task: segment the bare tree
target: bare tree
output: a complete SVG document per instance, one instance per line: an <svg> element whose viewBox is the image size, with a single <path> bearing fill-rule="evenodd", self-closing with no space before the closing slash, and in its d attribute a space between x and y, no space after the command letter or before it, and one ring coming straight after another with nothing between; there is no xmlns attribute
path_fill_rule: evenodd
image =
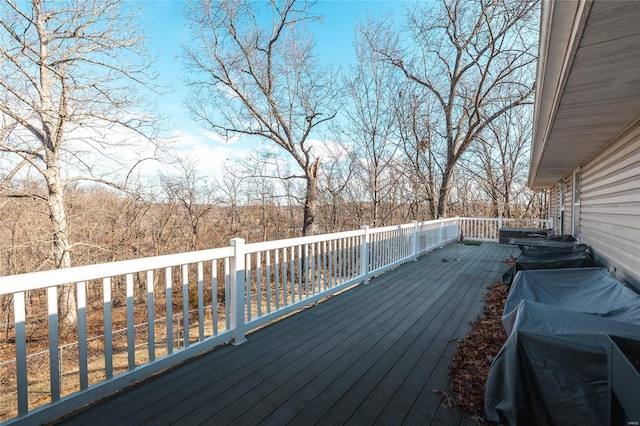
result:
<svg viewBox="0 0 640 426"><path fill-rule="evenodd" d="M225 207L225 213L222 219L223 226L229 238L241 232L243 227L243 218L240 211L240 206L246 184L245 177L242 171L237 164L224 162L222 177L216 182L216 187L219 193L219 204Z"/></svg>
<svg viewBox="0 0 640 426"><path fill-rule="evenodd" d="M216 0L200 0L189 9L188 17L195 39L186 49L194 92L186 104L194 116L225 138L239 135L267 139L288 152L304 174L297 177L304 179L306 186L302 235L312 234L317 200L317 180L320 158L309 141L312 131L335 116L335 104L331 69L321 65L313 53L313 40L305 29L305 24L320 19L309 12L312 2L291 0L271 1L263 11L259 9L266 4L250 1Z"/></svg>
<svg viewBox="0 0 640 426"><path fill-rule="evenodd" d="M164 190L169 202L177 202L182 213L183 223L188 231L187 236L188 245L184 248L189 251L198 250L198 239L201 226L205 216L209 213L212 208L214 203L213 192L207 183L207 179L198 173L197 166L197 161L183 158L177 159L177 173L173 174L161 173L160 177Z"/></svg>
<svg viewBox="0 0 640 426"><path fill-rule="evenodd" d="M145 87L152 76L147 73L149 63L136 22L136 12L126 0L55 1L35 0L24 2L4 0L0 6L0 116L2 123L0 134L0 153L13 167L3 178L4 194L10 196L29 196L43 199L48 205L52 236L52 260L56 269L71 266L73 245L69 235L69 219L65 204L65 189L75 182L89 180L121 188L126 184L126 178L116 182L113 168L120 164L113 148L134 144L131 137L149 135L154 123L149 115L135 113L133 107L138 105L138 90ZM44 195L19 193L9 184L12 177L24 175L26 169L37 172L45 182L47 191ZM60 315L63 322L75 323L75 300L68 286L60 292ZM133 158L132 162L137 163L141 158Z"/></svg>
<svg viewBox="0 0 640 426"><path fill-rule="evenodd" d="M259 145L256 149L251 151L248 155L236 163L237 169L234 173L239 173L245 183L247 205L254 216L254 223L250 227L252 234L257 234L260 241L266 241L270 239L281 238L280 227L282 223L281 199L285 198L284 182L295 179L290 170L289 160L280 156L278 152L273 152L273 147L267 148ZM297 207L301 202L296 202Z"/></svg>
<svg viewBox="0 0 640 426"><path fill-rule="evenodd" d="M47 230L46 226L42 226L42 218L46 217L46 205L41 199L22 197L11 197L13 198L0 200L0 261L0 275L7 275L25 273L42 268L43 259L47 258L48 251L46 242L50 240L50 234ZM13 183L12 188L16 193L45 193L43 186L27 178Z"/></svg>
<svg viewBox="0 0 640 426"><path fill-rule="evenodd" d="M348 106L345 110L347 124L342 130L355 148L359 173L354 176L363 178L366 191L365 197L370 205L370 222L372 226L378 226L382 216L381 207L383 202L388 201L398 177L391 172L398 146L394 141L397 122L394 110L396 98L403 90L398 79L398 73L371 53L363 34L363 28L356 28L355 50L357 62L351 68L345 83L345 93L348 98Z"/></svg>
<svg viewBox="0 0 640 426"><path fill-rule="evenodd" d="M481 138L481 142L471 147L469 160L470 166L467 170L477 175L477 181L485 193L489 196L492 206L492 217L504 216L511 217L511 205L525 185L528 161L529 141L531 137L531 118L530 109L514 108L490 124L487 130Z"/></svg>
<svg viewBox="0 0 640 426"><path fill-rule="evenodd" d="M441 149L445 158L438 195L438 216L446 215L454 168L461 157L495 119L514 107L531 101L533 87L535 59L535 32L526 32L535 20L534 13L538 2L514 0L442 0L436 5L419 5L407 13L406 31L395 33L385 21L367 31L367 36L371 47L385 60L403 72L407 79L427 91L430 97L429 102L437 106L440 124L436 129L438 145L432 144L432 149Z"/></svg>
<svg viewBox="0 0 640 426"><path fill-rule="evenodd" d="M349 213L352 209L354 200L361 200L365 197L361 194L355 197L351 197L354 188L365 188L355 169L356 159L348 144L336 143L331 143L324 152L328 160L323 165L320 171L321 179L319 184L322 196L320 197L323 207L319 216L321 220L321 228L323 232L334 232L360 226L365 223L362 219L362 215L355 214L360 220L355 223L349 222Z"/></svg>
<svg viewBox="0 0 640 426"><path fill-rule="evenodd" d="M437 215L437 199L439 179L442 175L444 161L433 146L435 137L434 130L437 125L432 117L432 106L424 92L418 88L410 86L399 92L395 110L397 124L398 142L403 154L402 161L403 166L400 171L410 189L409 205L413 219L422 218L435 219Z"/></svg>

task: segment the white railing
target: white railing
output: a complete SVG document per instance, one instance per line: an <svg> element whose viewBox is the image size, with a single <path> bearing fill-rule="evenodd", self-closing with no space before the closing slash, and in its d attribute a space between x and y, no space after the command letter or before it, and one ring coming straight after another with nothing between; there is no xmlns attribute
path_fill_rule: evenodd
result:
<svg viewBox="0 0 640 426"><path fill-rule="evenodd" d="M371 229L365 226L361 230L275 241L247 244L241 239L233 239L229 247L104 264L0 277L0 297L13 300L13 322L3 325L14 332L15 360L0 360L0 379L3 390L0 400L0 421L39 423L55 418L137 381L223 343L239 344L245 341L247 332L351 286L359 283L457 239L462 229L467 238L497 241L494 219L462 219L454 218ZM61 345L58 305L60 290L71 285L78 310L70 346L68 336ZM42 337L43 331L33 332L41 324L48 328L46 348L37 347L34 336Z"/></svg>
<svg viewBox="0 0 640 426"><path fill-rule="evenodd" d="M455 238L457 234L457 219L449 219L374 229L365 228L355 231L252 244L236 238L226 248L12 276L0 277L0 295L13 298L14 313L13 332L16 353L14 362L0 362L4 392L0 400L0 421L18 415L18 420L29 414L30 422L62 415L70 409L112 392L134 381L189 358L197 353L227 342L242 343L247 332L302 307L414 258ZM76 345L60 345L58 303L60 288L73 285L77 307ZM48 322L48 344L46 350L32 351L33 343L27 328L38 322ZM113 331L113 322L124 317L126 333ZM87 324L100 323L97 334ZM40 308L34 300L46 300ZM102 339L95 339L93 334L102 335ZM15 383L4 383L13 377ZM26 298L32 300L27 309Z"/></svg>
<svg viewBox="0 0 640 426"><path fill-rule="evenodd" d="M545 229L551 229L553 225L552 219L521 219L499 218L460 218L459 223L460 231L463 235L465 239L492 242L498 242L499 236L499 229L504 227L509 228L522 228Z"/></svg>

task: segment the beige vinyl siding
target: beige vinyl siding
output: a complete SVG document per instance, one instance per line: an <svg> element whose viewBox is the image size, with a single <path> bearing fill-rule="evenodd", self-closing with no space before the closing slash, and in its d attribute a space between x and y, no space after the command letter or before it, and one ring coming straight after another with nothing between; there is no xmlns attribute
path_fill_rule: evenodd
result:
<svg viewBox="0 0 640 426"><path fill-rule="evenodd" d="M551 188L549 198L550 201L549 206L549 218L553 219L553 233L557 235L561 234L562 228L562 223L561 225L562 217L562 194L563 188L561 183L557 183L554 187Z"/></svg>
<svg viewBox="0 0 640 426"><path fill-rule="evenodd" d="M616 269L616 276L636 286L640 285L640 121L584 164L581 170L580 241L591 247L598 262Z"/></svg>
<svg viewBox="0 0 640 426"><path fill-rule="evenodd" d="M572 224L572 189L572 175L568 175L564 180L565 184L564 197L564 224L563 226L564 234L571 234Z"/></svg>
<svg viewBox="0 0 640 426"><path fill-rule="evenodd" d="M557 190L558 184L550 189L549 196L549 208L548 217L553 220L553 234L559 234L559 226L558 222L559 218L559 207L558 203L559 195Z"/></svg>

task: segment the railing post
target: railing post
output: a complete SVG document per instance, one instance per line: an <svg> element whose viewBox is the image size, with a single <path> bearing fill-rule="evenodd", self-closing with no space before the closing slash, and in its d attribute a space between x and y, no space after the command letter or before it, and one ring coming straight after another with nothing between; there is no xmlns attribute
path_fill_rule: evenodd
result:
<svg viewBox="0 0 640 426"><path fill-rule="evenodd" d="M49 328L49 348L50 384L50 392L52 402L57 402L60 398L60 387L62 370L60 364L59 353L57 349L59 347L58 328L57 290L55 286L47 288Z"/></svg>
<svg viewBox="0 0 640 426"><path fill-rule="evenodd" d="M443 217L439 217L440 225L440 248L443 248L445 244L444 237L444 228Z"/></svg>
<svg viewBox="0 0 640 426"><path fill-rule="evenodd" d="M134 309L134 279L132 273L128 273L126 276L125 286L126 284L126 299L127 321L127 340L128 362L128 370L132 372L135 368L135 334Z"/></svg>
<svg viewBox="0 0 640 426"><path fill-rule="evenodd" d="M361 274L364 284L368 284L369 280L369 226L364 225L360 227L364 233L362 239L360 250Z"/></svg>
<svg viewBox="0 0 640 426"><path fill-rule="evenodd" d="M418 220L413 220L414 230L412 238L412 258L414 261L417 260L418 252Z"/></svg>
<svg viewBox="0 0 640 426"><path fill-rule="evenodd" d="M245 275L245 259L244 246L245 240L241 238L234 238L230 240L230 244L233 249L233 255L230 259L230 296L231 300L230 309L230 322L232 338L232 345L238 345L244 343L246 339L244 332L244 321L245 291L244 287Z"/></svg>
<svg viewBox="0 0 640 426"><path fill-rule="evenodd" d="M14 294L14 309L15 331L16 370L16 385L17 395L18 415L23 415L28 413L28 390L27 367L26 332L25 292L18 292Z"/></svg>

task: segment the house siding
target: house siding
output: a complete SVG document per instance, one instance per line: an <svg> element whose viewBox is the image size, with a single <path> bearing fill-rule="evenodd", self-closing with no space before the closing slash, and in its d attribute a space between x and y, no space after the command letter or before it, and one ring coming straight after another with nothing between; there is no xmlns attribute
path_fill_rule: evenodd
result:
<svg viewBox="0 0 640 426"><path fill-rule="evenodd" d="M549 201L549 218L553 218L553 233L558 235L563 233L562 222L562 193L563 189L561 183L559 183L550 189Z"/></svg>
<svg viewBox="0 0 640 426"><path fill-rule="evenodd" d="M640 262L638 261L640 253L640 120L584 164L581 169L580 226L579 230L580 242L590 245L597 262L616 270L617 277L640 289ZM569 215L565 213L565 219L571 220ZM566 181L571 183L571 175Z"/></svg>
<svg viewBox="0 0 640 426"><path fill-rule="evenodd" d="M557 214L558 210L557 199L557 185L549 190L549 208L548 217L553 219L553 230L552 228L554 234L558 234L558 225L559 215Z"/></svg>
<svg viewBox="0 0 640 426"><path fill-rule="evenodd" d="M568 175L564 180L564 218L563 229L565 234L572 234L572 203L572 175Z"/></svg>

